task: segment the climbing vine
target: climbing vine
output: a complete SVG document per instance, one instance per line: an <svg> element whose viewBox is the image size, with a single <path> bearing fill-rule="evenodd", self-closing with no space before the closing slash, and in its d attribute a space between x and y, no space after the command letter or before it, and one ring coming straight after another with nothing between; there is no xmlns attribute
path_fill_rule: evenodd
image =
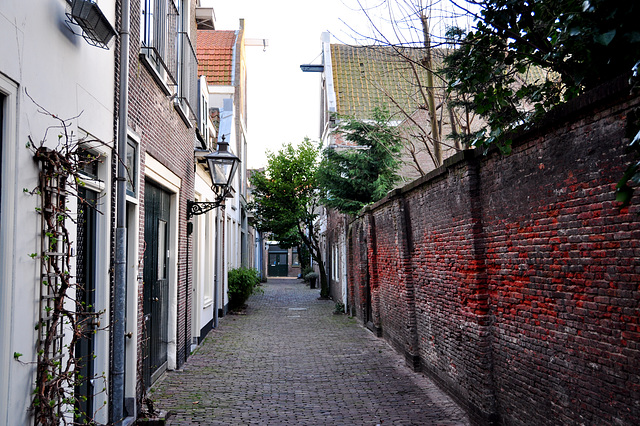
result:
<svg viewBox="0 0 640 426"><path fill-rule="evenodd" d="M84 384L99 377L105 379L104 374L83 376L82 365L89 360L78 357L76 347L84 339L88 339L100 329L100 318L103 313L96 311L79 296L85 291L82 283L77 282L73 267L74 245L77 234L72 233L71 224L78 225L77 213L67 208L71 199L76 198L80 209L94 209L99 212L96 205L83 198L80 188L85 186L82 171L103 160L101 156L88 154L88 148L102 142L85 138L78 138L71 130L72 121L78 117L63 119L49 112L36 103L39 112L56 123L48 127L42 140L36 143L30 136L27 145L39 167L39 182L36 188L24 192L39 196L40 205L35 209L41 216L41 243L40 252L29 255L41 264L39 315L35 328L38 332L38 346L35 384L32 403L36 424L43 425L76 424L94 424L95 413L83 411L83 401L107 390L89 390L91 395L76 390ZM57 131L57 141L54 146L48 142L49 134ZM84 356L96 358L94 353Z"/></svg>

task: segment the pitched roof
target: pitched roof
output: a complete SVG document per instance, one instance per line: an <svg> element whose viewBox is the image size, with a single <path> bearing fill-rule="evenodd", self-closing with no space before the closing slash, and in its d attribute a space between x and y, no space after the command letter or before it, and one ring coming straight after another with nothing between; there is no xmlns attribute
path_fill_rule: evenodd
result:
<svg viewBox="0 0 640 426"><path fill-rule="evenodd" d="M365 119L371 118L374 108L386 105L393 114L401 108L410 114L424 103L419 87L426 87L426 70L420 64L425 54L424 49L403 49L399 55L398 49L388 46L351 46L339 44L331 44L331 60L337 110L338 114ZM441 79L434 78L435 86L440 87L444 85ZM433 49L434 63L441 63L435 57L437 52Z"/></svg>
<svg viewBox="0 0 640 426"><path fill-rule="evenodd" d="M198 75L205 75L208 85L232 85L232 77L233 52L236 39L236 35L235 31L204 30L197 30L197 47L196 51L198 62Z"/></svg>

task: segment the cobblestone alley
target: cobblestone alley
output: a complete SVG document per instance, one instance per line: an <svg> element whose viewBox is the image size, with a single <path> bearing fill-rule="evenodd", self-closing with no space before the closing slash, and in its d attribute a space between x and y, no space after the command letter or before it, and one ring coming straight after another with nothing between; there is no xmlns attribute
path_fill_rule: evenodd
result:
<svg viewBox="0 0 640 426"><path fill-rule="evenodd" d="M424 376L406 367L402 356L347 315L333 315L334 301L318 300L319 291L310 289L301 279L271 279L263 286L264 294L250 297L246 315L229 315L220 319L219 327L211 331L201 345L179 371L168 372L148 393L158 409L169 410L172 414L168 423L172 425L241 425L246 424L281 425L469 425L468 417L453 401Z"/></svg>

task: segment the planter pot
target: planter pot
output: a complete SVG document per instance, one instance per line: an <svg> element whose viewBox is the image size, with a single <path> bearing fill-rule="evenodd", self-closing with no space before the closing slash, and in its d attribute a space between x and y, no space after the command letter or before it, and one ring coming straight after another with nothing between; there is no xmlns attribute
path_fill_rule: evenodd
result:
<svg viewBox="0 0 640 426"><path fill-rule="evenodd" d="M310 279L309 277L310 287L311 289L315 289L316 287L316 282L317 278L313 277L311 277Z"/></svg>
<svg viewBox="0 0 640 426"><path fill-rule="evenodd" d="M88 0L72 0L71 16L83 30L85 34L85 38L99 46L106 47L110 40L115 35L115 31L98 6L98 5Z"/></svg>

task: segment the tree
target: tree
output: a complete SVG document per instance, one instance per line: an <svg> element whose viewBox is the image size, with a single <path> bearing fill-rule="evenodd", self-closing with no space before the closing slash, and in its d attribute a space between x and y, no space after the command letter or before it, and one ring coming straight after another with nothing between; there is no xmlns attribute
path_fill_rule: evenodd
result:
<svg viewBox="0 0 640 426"><path fill-rule="evenodd" d="M443 59L447 51L443 35L445 25L451 26L461 14L467 13L464 9L458 8L448 0L384 0L369 6L367 0L356 0L369 24L369 35L364 30L349 27L358 45L383 53L384 60L390 64L395 80L389 82L393 87L385 86L385 81L374 75L368 76L363 73L363 78L368 78L370 86L382 94L392 113L392 119L401 123L399 134L404 144L404 162L422 176L435 167L441 166L444 158L464 148L460 141L466 138L449 136L470 134L475 126L475 115L468 110L459 108L451 102L451 94L446 92L446 84L442 71Z"/></svg>
<svg viewBox="0 0 640 426"><path fill-rule="evenodd" d="M318 183L323 194L321 204L347 214L355 214L365 206L382 198L392 189L399 178L396 172L400 164L398 157L402 143L396 130L388 124L389 116L388 110L375 109L373 120L369 121L350 119L341 122L336 130L348 143L348 147L341 148L325 147L323 158L318 169Z"/></svg>
<svg viewBox="0 0 640 426"><path fill-rule="evenodd" d="M465 3L480 7L476 29L467 33L453 27L448 34L450 43L458 47L446 58L448 93L464 95L466 100L458 105L472 110L485 120L487 125L467 137L467 142L473 145L497 143L508 151L510 142L508 134L518 127L531 124L554 106L600 84L631 70L640 56L640 32L637 24L640 17L640 5L636 2L614 2L606 0L470 0Z"/></svg>
<svg viewBox="0 0 640 426"><path fill-rule="evenodd" d="M554 106L600 84L633 70L636 77L640 61L640 4L636 2L617 2L605 0L479 0L470 2L480 6L481 12L475 31L467 33L453 28L449 33L452 43L458 46L447 59L448 92L464 95L467 102L460 103L464 108L472 110L484 118L487 125L467 137L467 142L475 146L495 144L505 152L510 152L511 134L515 131L532 125ZM628 205L633 193L631 183L640 184L640 162L634 160L618 183L616 199ZM638 153L640 136L632 133L629 148ZM632 114L628 119L628 129L638 131L638 121Z"/></svg>
<svg viewBox="0 0 640 426"><path fill-rule="evenodd" d="M253 174L252 179L254 200L249 207L255 213L257 229L264 232L271 232L283 247L297 246L301 242L306 247L319 268L321 288L321 297L328 297L329 290L325 267L322 258L319 229L317 225L319 202L319 194L316 177L319 150L306 138L297 148L287 143L277 154L269 153L266 170Z"/></svg>

